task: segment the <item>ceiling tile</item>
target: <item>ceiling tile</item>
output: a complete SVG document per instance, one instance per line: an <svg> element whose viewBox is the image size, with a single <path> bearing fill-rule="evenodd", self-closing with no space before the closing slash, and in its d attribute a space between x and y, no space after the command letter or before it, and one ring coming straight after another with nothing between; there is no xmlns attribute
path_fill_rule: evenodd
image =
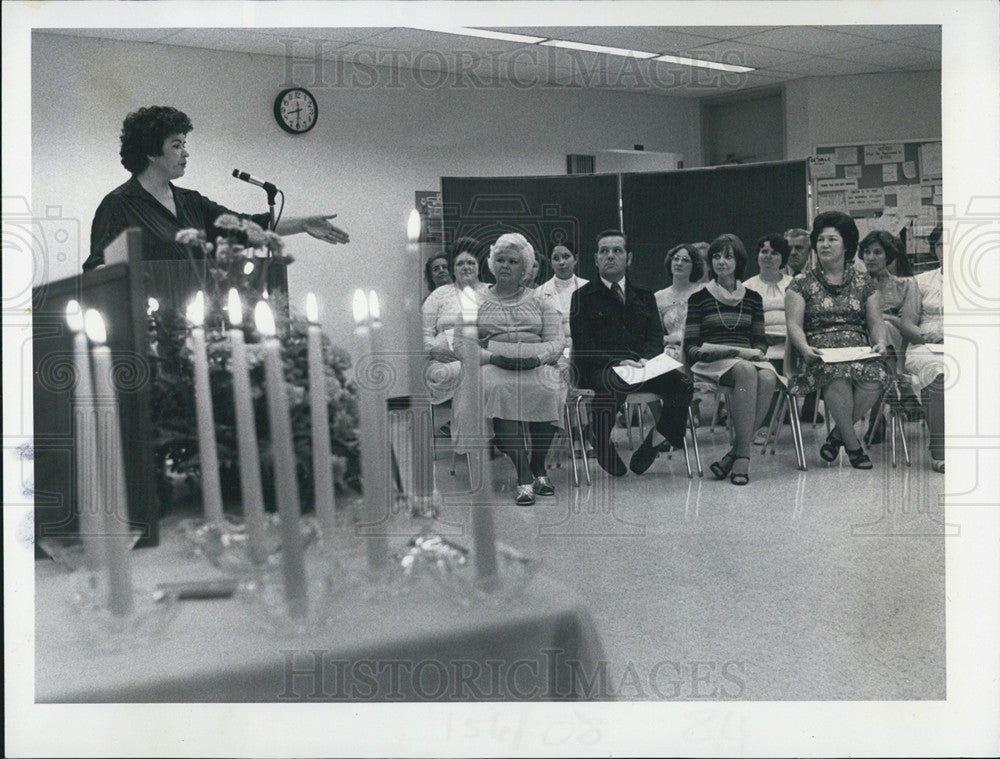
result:
<svg viewBox="0 0 1000 759"><path fill-rule="evenodd" d="M898 43L908 46L912 46L940 52L942 48L942 39L940 30L933 33L921 35L914 37L907 37Z"/></svg>
<svg viewBox="0 0 1000 759"><path fill-rule="evenodd" d="M661 53L674 52L713 42L714 38L677 32L675 30L659 27L595 27L582 30L564 39L649 52Z"/></svg>
<svg viewBox="0 0 1000 759"><path fill-rule="evenodd" d="M677 32L721 40L739 38L745 35L781 28L774 26L672 26L668 29Z"/></svg>
<svg viewBox="0 0 1000 759"><path fill-rule="evenodd" d="M837 25L821 28L828 28L836 31L884 41L897 41L902 39L936 32L940 34L940 27L935 25Z"/></svg>
<svg viewBox="0 0 1000 759"><path fill-rule="evenodd" d="M800 59L804 56L802 52L765 47L746 43L742 41L730 40L702 46L685 52L692 57L703 57L714 61L744 65L759 69L763 68L776 67L785 61Z"/></svg>
<svg viewBox="0 0 1000 759"><path fill-rule="evenodd" d="M204 28L186 28L180 30L165 41L167 44L231 52L243 52L266 55L281 56L287 54L288 46L283 39L272 34L262 34L254 30L244 29ZM298 47L309 44L305 41L299 40ZM292 49L295 50L296 44L292 43Z"/></svg>
<svg viewBox="0 0 1000 759"><path fill-rule="evenodd" d="M843 50L860 47L858 35L847 34L828 28L805 26L794 27L786 27L740 37L742 41L773 48L795 51L817 55L829 55Z"/></svg>
<svg viewBox="0 0 1000 759"><path fill-rule="evenodd" d="M88 28L46 28L34 30L39 33L49 33L70 36L107 39L111 40L133 42L156 42L165 41L178 32L183 30L179 28L118 28L110 29Z"/></svg>
<svg viewBox="0 0 1000 759"><path fill-rule="evenodd" d="M861 49L847 51L839 56L874 63L888 70L897 67L925 66L929 68L941 68L941 55L939 51L910 46L902 43L880 42L873 42L872 44Z"/></svg>

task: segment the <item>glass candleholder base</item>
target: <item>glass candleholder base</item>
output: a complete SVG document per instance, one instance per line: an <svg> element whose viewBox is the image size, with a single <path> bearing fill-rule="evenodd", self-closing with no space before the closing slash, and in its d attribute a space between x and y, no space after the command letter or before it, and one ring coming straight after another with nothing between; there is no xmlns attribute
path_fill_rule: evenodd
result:
<svg viewBox="0 0 1000 759"><path fill-rule="evenodd" d="M74 632L78 640L90 650L109 652L140 647L165 636L170 625L179 613L180 607L176 595L137 588L125 593L112 593L106 574L82 570L76 573L69 604L76 617Z"/></svg>
<svg viewBox="0 0 1000 759"><path fill-rule="evenodd" d="M423 570L435 582L446 598L462 606L485 605L502 605L516 601L530 584L538 571L542 561L527 556L509 546L498 543L496 547L495 571L484 573L477 565L474 558L461 561L436 559L432 562L424 561Z"/></svg>
<svg viewBox="0 0 1000 759"><path fill-rule="evenodd" d="M94 561L87 558L84 540L75 534L68 536L56 536L43 538L38 541L38 546L60 567L70 572L85 569ZM127 549L131 550L136 544L142 535L141 531L130 531L128 538Z"/></svg>
<svg viewBox="0 0 1000 759"><path fill-rule="evenodd" d="M323 629L337 610L337 601L347 593L348 575L330 550L322 550L317 542L305 555L305 592L302 598L288 598L285 580L279 557L278 563L242 580L235 596L250 609L252 622L256 628L278 636L301 636Z"/></svg>
<svg viewBox="0 0 1000 759"><path fill-rule="evenodd" d="M184 520L178 528L183 539L186 555L192 558L202 556L218 569L237 576L253 574L277 566L280 562L281 537L280 520L278 514L267 514L262 545L253 545L249 539L246 523L228 516L222 522L200 519ZM319 539L318 525L313 518L303 518L300 523L304 544L308 547Z"/></svg>

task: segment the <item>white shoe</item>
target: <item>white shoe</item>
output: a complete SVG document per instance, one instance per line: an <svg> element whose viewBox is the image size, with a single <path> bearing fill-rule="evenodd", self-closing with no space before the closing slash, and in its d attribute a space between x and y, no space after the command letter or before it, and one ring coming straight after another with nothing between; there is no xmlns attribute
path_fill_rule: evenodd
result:
<svg viewBox="0 0 1000 759"><path fill-rule="evenodd" d="M518 485L515 498L516 505L521 506L528 506L535 503L535 496L532 484L526 484L524 485Z"/></svg>
<svg viewBox="0 0 1000 759"><path fill-rule="evenodd" d="M761 427L756 433L753 439L753 444L757 446L761 446L765 444L767 440L769 431L767 427Z"/></svg>

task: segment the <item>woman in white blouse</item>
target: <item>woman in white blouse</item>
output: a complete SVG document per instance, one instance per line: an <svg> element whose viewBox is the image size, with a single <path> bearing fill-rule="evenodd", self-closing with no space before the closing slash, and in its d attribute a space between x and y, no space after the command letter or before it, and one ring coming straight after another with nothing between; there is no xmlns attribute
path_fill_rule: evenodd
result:
<svg viewBox="0 0 1000 759"><path fill-rule="evenodd" d="M567 346L571 345L571 339L569 322L571 298L574 291L589 281L574 274L578 258L566 245L556 245L551 251L550 262L554 273L553 277L537 288L536 292L538 297L549 301L561 315L562 319L563 334L567 342Z"/></svg>
<svg viewBox="0 0 1000 759"><path fill-rule="evenodd" d="M459 291L471 286L479 297L488 287L479 280L481 244L473 238L461 237L454 242L448 254L449 270L455 282L439 286L428 295L422 307L424 347L428 354L428 363L425 373L427 386L434 403L442 403L452 399L457 386L461 369L459 358L454 348L454 328L463 320Z"/></svg>
<svg viewBox="0 0 1000 759"><path fill-rule="evenodd" d="M790 275L782 273L781 269L786 265L790 254L790 245L782 235L775 233L766 235L757 242L756 253L759 273L745 281L744 286L761 295L764 305L765 330L768 346L767 359L774 361L782 361L787 333L784 302L785 292L792 279Z"/></svg>

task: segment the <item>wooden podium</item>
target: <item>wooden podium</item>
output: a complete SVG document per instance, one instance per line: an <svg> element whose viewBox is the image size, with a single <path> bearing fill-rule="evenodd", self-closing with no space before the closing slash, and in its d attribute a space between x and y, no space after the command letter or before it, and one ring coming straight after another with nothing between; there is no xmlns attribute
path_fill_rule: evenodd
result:
<svg viewBox="0 0 1000 759"><path fill-rule="evenodd" d="M107 345L111 349L119 404L130 523L143 534L137 546L158 545L159 505L154 467L154 442L150 416L150 390L151 368L149 364L148 299L155 296L161 307L183 309L197 290L204 287L207 274L206 261L161 256L172 249L143 239L141 229L128 229L105 249L106 265L92 271L39 286L33 290L33 352L35 540L76 534L77 447L74 413L73 335L66 322L66 307L71 298L102 313L107 325ZM273 262L266 268L269 292L287 292L287 267Z"/></svg>

